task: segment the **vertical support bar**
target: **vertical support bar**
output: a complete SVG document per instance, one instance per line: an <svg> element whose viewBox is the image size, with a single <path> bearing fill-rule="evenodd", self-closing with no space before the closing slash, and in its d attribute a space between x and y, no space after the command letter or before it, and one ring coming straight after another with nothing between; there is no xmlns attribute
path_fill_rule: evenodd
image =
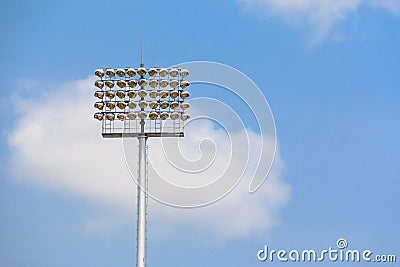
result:
<svg viewBox="0 0 400 267"><path fill-rule="evenodd" d="M147 138L144 134L138 137L139 143L139 162L138 185L137 190L138 195L137 208L138 212L137 229L137 267L146 267L146 202L147 190L146 186L147 180L147 161L146 146Z"/></svg>

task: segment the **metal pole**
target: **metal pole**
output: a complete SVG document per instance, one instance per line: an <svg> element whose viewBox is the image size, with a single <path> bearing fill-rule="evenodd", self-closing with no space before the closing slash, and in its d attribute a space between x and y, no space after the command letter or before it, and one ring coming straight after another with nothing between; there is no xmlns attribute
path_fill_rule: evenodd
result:
<svg viewBox="0 0 400 267"><path fill-rule="evenodd" d="M147 138L144 134L138 137L139 143L139 162L138 185L137 189L138 193L137 206L138 213L137 226L137 267L146 267L146 224L147 192L147 170L146 172L147 165L146 144Z"/></svg>

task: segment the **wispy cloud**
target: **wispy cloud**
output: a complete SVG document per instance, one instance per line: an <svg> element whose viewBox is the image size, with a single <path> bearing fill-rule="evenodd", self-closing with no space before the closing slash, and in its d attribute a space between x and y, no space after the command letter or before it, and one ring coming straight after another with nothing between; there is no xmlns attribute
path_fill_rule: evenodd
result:
<svg viewBox="0 0 400 267"><path fill-rule="evenodd" d="M112 207L109 218L89 219L85 231L94 232L104 229L108 231L125 220L130 223L134 215L134 204L136 200L136 186L130 176L125 164L121 139L103 140L100 135L100 124L92 118L94 110L91 106L94 100L91 89L95 77L71 82L57 86L39 96L32 97L20 97L15 100L17 120L7 140L11 149L11 167L17 178L51 190L60 190L89 200L106 209ZM216 204L203 208L191 210L178 209L151 202L151 213L154 230L163 231L167 221L173 231L184 224L200 229L207 228L222 237L227 236L245 235L268 229L279 221L279 211L289 198L289 186L282 181L283 164L278 154L274 166L267 182L253 195L248 195L249 174L245 173L243 180L226 198ZM210 139L219 140L219 146L225 146L220 130L201 123L187 129L195 133L205 132ZM185 138L186 143L183 148L185 155L199 155L198 139ZM161 161L162 148L151 143L157 141L149 140L151 148L150 153L150 161L157 162ZM257 145L261 137L256 133L248 131L249 140ZM215 173L211 172L208 176L218 176L219 168L215 168ZM131 153L135 155L138 147L133 144ZM121 215L118 219L114 210L119 210ZM174 172L174 177L183 181L187 177L176 177ZM222 155L222 159L229 158L229 155ZM249 166L257 164L257 162L249 162ZM157 171L149 175L157 175ZM232 164L240 165L239 161Z"/></svg>
<svg viewBox="0 0 400 267"><path fill-rule="evenodd" d="M373 8L381 8L386 10L395 14L400 14L400 2L396 0L283 0L241 0L242 4L249 10L254 10L261 15L272 16L277 16L292 25L297 25L300 23L307 26L311 29L312 33L311 43L315 45L325 40L333 31L337 23L344 20L352 14L356 13L361 6L365 6Z"/></svg>

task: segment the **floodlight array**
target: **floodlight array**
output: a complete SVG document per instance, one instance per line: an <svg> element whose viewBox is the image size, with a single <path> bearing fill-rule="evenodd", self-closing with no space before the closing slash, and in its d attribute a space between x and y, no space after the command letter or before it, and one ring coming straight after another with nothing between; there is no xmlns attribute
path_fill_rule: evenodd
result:
<svg viewBox="0 0 400 267"><path fill-rule="evenodd" d="M148 69L142 67L138 68L116 68L97 69L94 74L100 79L94 82L96 89L94 95L97 99L93 106L98 110L94 115L94 118L103 122L103 128L116 120L124 122L128 121L164 121L169 120L181 122L191 118L186 112L190 105L184 100L190 96L189 92L185 90L189 85L188 81L183 79L190 74L186 69L176 68L152 68Z"/></svg>

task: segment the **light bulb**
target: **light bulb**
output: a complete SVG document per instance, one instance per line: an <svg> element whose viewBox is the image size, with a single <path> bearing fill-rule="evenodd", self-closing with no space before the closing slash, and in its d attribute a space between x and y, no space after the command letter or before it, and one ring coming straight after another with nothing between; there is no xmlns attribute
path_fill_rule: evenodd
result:
<svg viewBox="0 0 400 267"><path fill-rule="evenodd" d="M107 87L112 88L114 87L114 81L107 81L105 82L107 86Z"/></svg>
<svg viewBox="0 0 400 267"><path fill-rule="evenodd" d="M170 116L171 120L175 120L179 118L179 114L176 112L172 112Z"/></svg>
<svg viewBox="0 0 400 267"><path fill-rule="evenodd" d="M119 91L115 94L121 99L125 98L125 92L123 91Z"/></svg>
<svg viewBox="0 0 400 267"><path fill-rule="evenodd" d="M106 118L108 120L113 121L115 117L116 116L112 113L107 113Z"/></svg>
<svg viewBox="0 0 400 267"><path fill-rule="evenodd" d="M113 99L115 96L115 95L114 91L108 91L107 90L106 95L109 99Z"/></svg>
<svg viewBox="0 0 400 267"><path fill-rule="evenodd" d="M153 120L157 119L158 115L156 112L152 112L149 114L149 118L152 120Z"/></svg>
<svg viewBox="0 0 400 267"><path fill-rule="evenodd" d="M170 76L175 77L178 75L178 70L174 68L172 68L171 70L170 68L169 74L170 72Z"/></svg>
<svg viewBox="0 0 400 267"><path fill-rule="evenodd" d="M124 69L117 69L116 74L117 72L117 75L121 77L125 76L125 72Z"/></svg>
<svg viewBox="0 0 400 267"><path fill-rule="evenodd" d="M136 87L137 83L135 80L129 80L128 83L129 87L133 88Z"/></svg>
<svg viewBox="0 0 400 267"><path fill-rule="evenodd" d="M95 113L94 116L94 118L100 121L104 120L103 119L103 114L101 113Z"/></svg>
<svg viewBox="0 0 400 267"><path fill-rule="evenodd" d="M166 88L164 87L168 86L168 80L164 80L166 79L160 81L160 85L162 88Z"/></svg>
<svg viewBox="0 0 400 267"><path fill-rule="evenodd" d="M136 73L135 69L131 68L130 67L127 71L127 74L131 77L135 76L136 74Z"/></svg>
<svg viewBox="0 0 400 267"><path fill-rule="evenodd" d="M118 79L117 84L120 88L125 88L126 86L126 82L123 80L119 80Z"/></svg>
<svg viewBox="0 0 400 267"><path fill-rule="evenodd" d="M186 69L181 69L180 74L181 77L184 78L189 75L189 71Z"/></svg>
<svg viewBox="0 0 400 267"><path fill-rule="evenodd" d="M96 91L94 94L94 96L100 99L103 99L104 95L104 92L102 91Z"/></svg>
<svg viewBox="0 0 400 267"><path fill-rule="evenodd" d="M99 77L100 78L104 77L104 70L102 69L98 69L95 71L95 75Z"/></svg>
<svg viewBox="0 0 400 267"><path fill-rule="evenodd" d="M99 80L98 79L95 83L95 86L101 89L104 87L104 82Z"/></svg>
<svg viewBox="0 0 400 267"><path fill-rule="evenodd" d="M189 82L187 81L181 81L180 87L183 89L189 86Z"/></svg>
<svg viewBox="0 0 400 267"><path fill-rule="evenodd" d="M146 69L147 68L141 67L139 69L138 67L137 73L141 76L143 77L146 73L147 72Z"/></svg>
<svg viewBox="0 0 400 267"><path fill-rule="evenodd" d="M167 69L162 69L159 71L159 75L162 77L165 77L168 73Z"/></svg>
<svg viewBox="0 0 400 267"><path fill-rule="evenodd" d="M172 88L176 88L174 87L178 86L179 82L176 80L171 80L170 83L170 87Z"/></svg>
<svg viewBox="0 0 400 267"><path fill-rule="evenodd" d="M174 99L177 98L179 94L178 95L178 91L175 90L170 92L170 97Z"/></svg>
<svg viewBox="0 0 400 267"><path fill-rule="evenodd" d="M148 72L150 76L154 76L158 73L157 72L156 68L150 68Z"/></svg>
<svg viewBox="0 0 400 267"><path fill-rule="evenodd" d="M109 77L114 77L115 76L115 72L114 69L108 69L107 68L106 73Z"/></svg>
<svg viewBox="0 0 400 267"><path fill-rule="evenodd" d="M131 98L135 98L137 93L138 92L132 90L128 92L128 97Z"/></svg>

